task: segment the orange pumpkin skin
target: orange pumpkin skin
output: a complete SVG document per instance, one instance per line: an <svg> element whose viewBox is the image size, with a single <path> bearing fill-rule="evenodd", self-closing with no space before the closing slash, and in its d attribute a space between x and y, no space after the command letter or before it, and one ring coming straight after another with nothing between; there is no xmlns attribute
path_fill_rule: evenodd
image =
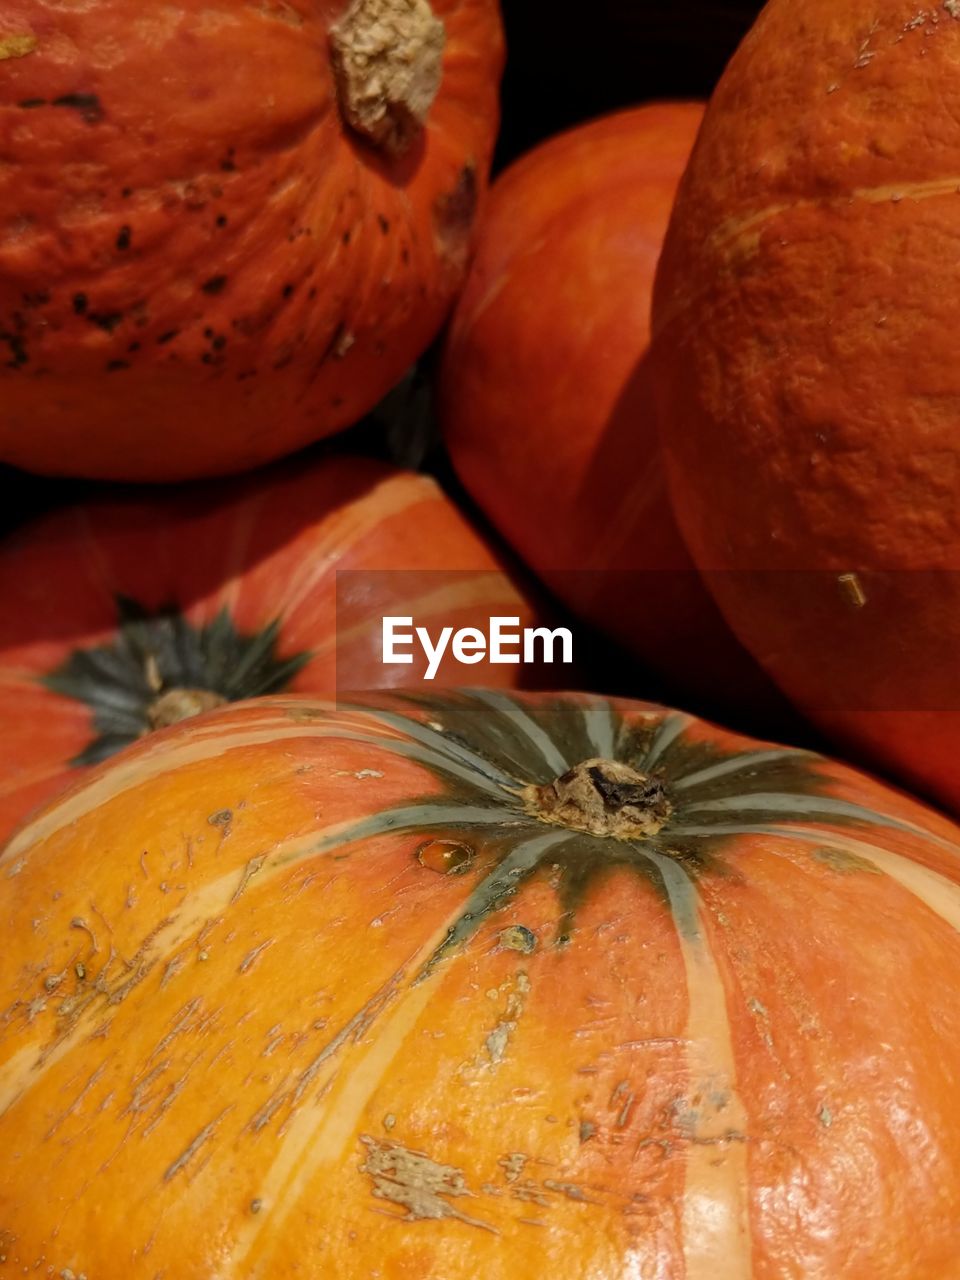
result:
<svg viewBox="0 0 960 1280"><path fill-rule="evenodd" d="M475 207L484 190L496 128L502 37L496 0L293 0L212 10L200 0L179 0L151 18L125 0L68 7L50 0L17 0L0 18L0 117L5 159L0 177L0 356L0 459L40 472L135 480L169 480L240 471L286 453L360 418L396 380L436 333L464 275ZM364 136L346 122L370 111L363 84L342 72L353 46L378 40L395 16L413 28L408 43L393 41L436 98L412 101L424 119L422 128L404 107L403 66L385 71L392 118L406 123L399 142Z"/></svg>
<svg viewBox="0 0 960 1280"><path fill-rule="evenodd" d="M671 514L645 367L653 278L675 193L703 114L702 104L652 105L613 114L551 139L515 164L495 183L484 213L474 263L453 317L442 365L440 415L453 462L467 489L509 543L566 604L659 668L715 694L721 672L732 694L760 677L730 634L714 602L700 581Z"/></svg>
<svg viewBox="0 0 960 1280"><path fill-rule="evenodd" d="M951 5L917 6L890 0L869 7L846 0L772 0L730 66L710 107L667 237L655 296L655 367L662 427L676 512L693 552L737 633L801 708L886 767L955 806L960 803L960 695L955 658L960 634L960 536L956 497L956 422L960 406L960 380L947 318L960 286L958 262L960 131L951 112L960 46L960 22Z"/></svg>
<svg viewBox="0 0 960 1280"><path fill-rule="evenodd" d="M245 479L147 498L139 494L91 502L44 517L0 544L0 589L7 603L0 625L0 837L88 768L155 727L202 709L205 700L232 700L287 689L330 694L337 688L397 686L421 681L424 665L384 665L381 659L382 616L412 616L435 635L441 626L484 626L491 615L517 616L530 625L535 615L496 556L431 479L361 458L330 458ZM439 685L463 684L466 673L488 684L512 684L531 673L518 666L486 664L466 669L447 654L434 678Z"/></svg>
<svg viewBox="0 0 960 1280"><path fill-rule="evenodd" d="M751 742L652 706L587 698L482 694L406 699L381 693L334 706L290 697L227 708L156 735L90 777L37 817L2 853L4 946L0 950L0 1277L48 1267L90 1277L328 1276L597 1278L940 1280L954 1269L960 1194L960 1130L955 1087L960 1036L960 830L939 816L838 764ZM564 812L574 784L596 836L536 816ZM601 830L612 821L647 831L621 840Z"/></svg>

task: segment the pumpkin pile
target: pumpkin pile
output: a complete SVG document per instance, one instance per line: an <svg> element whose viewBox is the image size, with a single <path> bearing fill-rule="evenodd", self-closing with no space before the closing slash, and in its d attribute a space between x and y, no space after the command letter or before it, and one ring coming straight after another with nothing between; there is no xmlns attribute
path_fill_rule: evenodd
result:
<svg viewBox="0 0 960 1280"><path fill-rule="evenodd" d="M291 1280L300 1276L393 1280L954 1280L960 1255L960 546L955 431L960 402L949 312L958 277L960 5L889 0L771 0L763 10L702 0L636 7L600 0L588 30L516 0L298 0L144 7L129 0L14 0L0 20L0 765L0 1280ZM388 621L437 646L434 665L388 655ZM487 642L505 622L526 637L506 660Z"/></svg>

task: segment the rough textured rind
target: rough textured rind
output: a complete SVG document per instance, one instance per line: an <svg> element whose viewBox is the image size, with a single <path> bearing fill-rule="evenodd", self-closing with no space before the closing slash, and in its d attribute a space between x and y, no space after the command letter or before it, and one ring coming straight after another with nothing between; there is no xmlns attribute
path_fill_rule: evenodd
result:
<svg viewBox="0 0 960 1280"><path fill-rule="evenodd" d="M954 1266L960 1203L960 1123L955 1102L960 1040L960 829L939 815L834 761L745 739L658 706L584 696L485 692L258 699L182 723L134 747L42 811L0 854L0 1280L40 1273L132 1280L298 1280L303 1277L600 1280L946 1280ZM523 807L522 792L599 757L660 781L673 806L658 832L627 842L543 823ZM428 839L469 842L477 856L459 875L417 855ZM503 946L509 928L538 946Z"/></svg>
<svg viewBox="0 0 960 1280"><path fill-rule="evenodd" d="M16 31L38 41L29 55L0 60L0 132L5 140L0 189L0 459L38 471L137 480L167 480L245 470L354 422L396 382L434 336L461 282L473 221L460 227L458 254L435 226L435 212L459 189L466 166L484 190L496 131L503 36L495 0L437 0L402 99L408 99L417 137L397 156L359 136L341 115L330 32L345 17L347 3L227 4L185 0L133 13L128 0L66 5L56 0L21 0ZM371 0L353 9L360 19L384 10Z"/></svg>
<svg viewBox="0 0 960 1280"><path fill-rule="evenodd" d="M960 294L960 103L957 74L960 28L952 6L892 0L772 0L733 60L713 99L681 191L662 259L655 296L655 373L675 508L690 546L736 631L799 706L880 763L954 806L960 805L960 575L957 423L960 418L960 369L955 352L955 300Z"/></svg>

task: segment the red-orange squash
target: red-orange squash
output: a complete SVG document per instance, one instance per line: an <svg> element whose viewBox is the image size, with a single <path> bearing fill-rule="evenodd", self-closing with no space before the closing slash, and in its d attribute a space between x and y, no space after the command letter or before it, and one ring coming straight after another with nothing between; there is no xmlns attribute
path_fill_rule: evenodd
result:
<svg viewBox="0 0 960 1280"><path fill-rule="evenodd" d="M485 627L490 614L533 618L502 564L432 480L364 459L340 458L281 468L261 476L146 498L141 493L93 502L46 516L0 545L0 776L0 839L35 805L56 793L86 768L155 729L222 703L288 689L334 694L336 688L381 687L421 681L425 666L382 664L382 616L411 616L435 635L443 625ZM517 682L525 669L508 665L461 666L447 653L434 679L441 684Z"/></svg>
<svg viewBox="0 0 960 1280"><path fill-rule="evenodd" d="M645 368L655 267L677 187L704 112L698 103L647 106L608 116L551 139L515 164L494 185L482 220L474 263L453 318L443 360L439 406L445 437L458 474L477 503L518 553L565 603L661 670L672 672L682 687L713 695L725 685L735 703L760 676L733 638L694 569L670 510Z"/></svg>
<svg viewBox="0 0 960 1280"><path fill-rule="evenodd" d="M883 1L866 7L850 0L772 0L726 73L709 110L667 237L656 294L655 347L660 416L677 514L692 550L739 636L801 708L865 754L956 808L960 803L960 520L957 423L960 419L960 370L952 331L954 299L960 296L960 84L960 5Z"/></svg>
<svg viewBox="0 0 960 1280"><path fill-rule="evenodd" d="M359 418L386 391L435 334L463 277L477 202L484 191L496 128L502 37L496 0L276 0L255 4L176 0L155 10L120 0L68 5L55 0L15 0L0 17L0 458L40 472L129 479L168 480L241 470L277 457Z"/></svg>
<svg viewBox="0 0 960 1280"><path fill-rule="evenodd" d="M915 802L824 758L750 741L654 706L580 696L368 695L334 705L290 696L223 709L160 733L96 772L33 820L0 855L0 1274L207 1280L213 1277L550 1280L943 1280L955 1274L960 1203L960 829Z"/></svg>

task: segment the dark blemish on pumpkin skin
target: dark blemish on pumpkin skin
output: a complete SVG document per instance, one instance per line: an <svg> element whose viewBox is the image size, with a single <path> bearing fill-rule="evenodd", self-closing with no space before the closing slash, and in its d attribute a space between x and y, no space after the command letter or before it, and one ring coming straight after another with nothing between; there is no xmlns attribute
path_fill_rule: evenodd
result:
<svg viewBox="0 0 960 1280"><path fill-rule="evenodd" d="M135 341L129 344L128 349L127 349L129 353L134 353L140 350L142 344L138 341Z"/></svg>
<svg viewBox="0 0 960 1280"><path fill-rule="evenodd" d="M121 323L124 317L122 313L118 312L101 313L87 312L87 320L92 324L108 333L112 333L115 328Z"/></svg>
<svg viewBox="0 0 960 1280"><path fill-rule="evenodd" d="M0 332L0 341L8 346L11 358L7 363L7 368L18 369L30 361L22 337L18 333Z"/></svg>
<svg viewBox="0 0 960 1280"><path fill-rule="evenodd" d="M116 240L116 248L120 251L125 251L129 249L131 242L132 232L130 227L125 225L119 231Z"/></svg>
<svg viewBox="0 0 960 1280"><path fill-rule="evenodd" d="M235 172L237 168L235 161L235 148L230 148L226 154L226 157L221 161L220 166L221 171L226 172Z"/></svg>
<svg viewBox="0 0 960 1280"><path fill-rule="evenodd" d="M121 195L123 199L129 199L133 194L133 189L129 187L126 187L122 189Z"/></svg>
<svg viewBox="0 0 960 1280"><path fill-rule="evenodd" d="M22 296L23 303L28 308L33 308L45 306L51 301L51 294L46 290L38 290L40 291L24 293Z"/></svg>
<svg viewBox="0 0 960 1280"><path fill-rule="evenodd" d="M48 100L43 98L33 98L20 101L17 105L21 109L28 110L40 108L48 105Z"/></svg>
<svg viewBox="0 0 960 1280"><path fill-rule="evenodd" d="M282 293L283 299L289 299L293 294L295 290L295 284L289 283L283 287Z"/></svg>
<svg viewBox="0 0 960 1280"><path fill-rule="evenodd" d="M117 359L119 360L111 360L106 366L106 372L116 372L129 369L131 367L127 361Z"/></svg>
<svg viewBox="0 0 960 1280"><path fill-rule="evenodd" d="M211 278L201 285L201 290L208 295L216 295L222 292L228 282L228 277L224 275L219 275Z"/></svg>
<svg viewBox="0 0 960 1280"><path fill-rule="evenodd" d="M157 345L164 345L172 341L179 336L180 330L172 330L164 333L157 338Z"/></svg>
<svg viewBox="0 0 960 1280"><path fill-rule="evenodd" d="M72 304L74 312L78 315L85 315L88 305L88 300L86 295L82 293L77 293L73 298Z"/></svg>
<svg viewBox="0 0 960 1280"><path fill-rule="evenodd" d="M223 228L227 226L229 221L226 215L220 214L216 219L216 226L219 228Z"/></svg>
<svg viewBox="0 0 960 1280"><path fill-rule="evenodd" d="M212 343L213 349L219 352L223 350L227 343L226 337L222 335L218 335L213 339Z"/></svg>
<svg viewBox="0 0 960 1280"><path fill-rule="evenodd" d="M70 93L52 100L51 105L55 107L66 108L77 110L86 123L93 124L100 122L104 118L105 112L99 98L95 94L77 93Z"/></svg>
<svg viewBox="0 0 960 1280"><path fill-rule="evenodd" d="M378 216L378 222L381 230L384 235L388 235L390 228L390 222L384 215L380 214Z"/></svg>

